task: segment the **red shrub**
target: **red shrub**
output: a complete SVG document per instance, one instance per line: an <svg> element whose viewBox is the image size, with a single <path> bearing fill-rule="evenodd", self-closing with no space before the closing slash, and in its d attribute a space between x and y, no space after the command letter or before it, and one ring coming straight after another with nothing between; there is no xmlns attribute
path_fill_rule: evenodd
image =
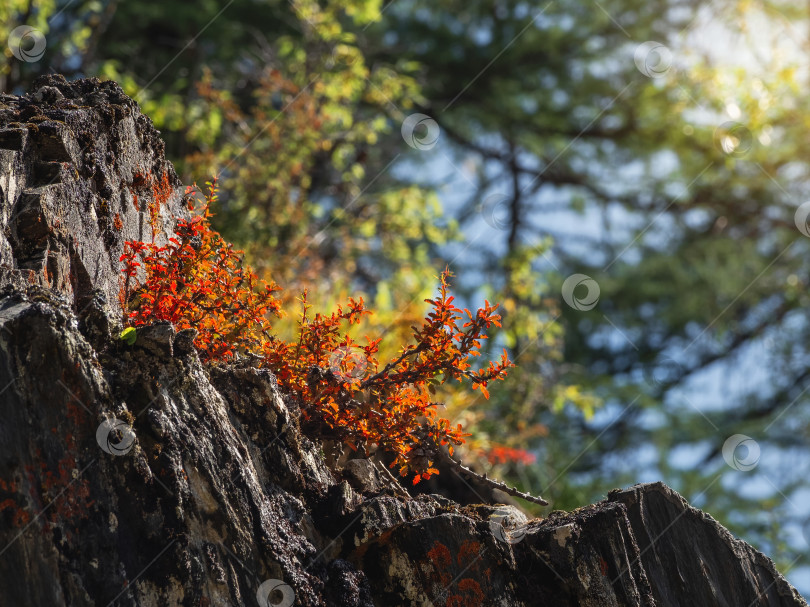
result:
<svg viewBox="0 0 810 607"><path fill-rule="evenodd" d="M449 270L441 273L439 295L427 301L432 307L420 327L413 327L413 342L404 346L397 357L381 367L376 357L381 339L365 337L365 345L359 345L348 335L347 328L369 313L362 299L352 299L329 315L313 314L305 291L301 298L302 308L297 339L289 342L272 338L269 315L281 316L279 301L272 295L279 287L262 282L242 261L241 254L210 227L210 203L216 199L215 184L209 184L209 197L200 214L189 220L181 220L168 244L160 247L153 243L127 242L124 253L121 300L128 312L127 322L134 327L160 320L170 321L179 329L194 327L198 332L195 344L205 360L226 360L240 353L259 356L262 364L273 371L283 389L300 400L305 424L321 435L339 438L352 449L369 453L377 447L393 453L402 475L415 471L414 484L438 472L432 464L439 448L462 444L467 434L436 413L439 403L432 401L436 385L452 380L468 380L488 398L487 382L504 378L511 363L504 352L499 362L475 370L469 358L480 355L481 342L492 325L500 326L496 308L488 302L474 313L454 306L448 291Z"/></svg>

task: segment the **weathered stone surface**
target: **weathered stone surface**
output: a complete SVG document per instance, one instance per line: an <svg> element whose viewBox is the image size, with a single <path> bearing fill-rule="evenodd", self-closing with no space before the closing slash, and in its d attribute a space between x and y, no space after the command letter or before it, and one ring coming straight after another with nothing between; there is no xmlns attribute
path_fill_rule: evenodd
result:
<svg viewBox="0 0 810 607"><path fill-rule="evenodd" d="M364 494L374 494L379 493L385 488L386 484L370 459L351 459L343 466L342 475L352 487Z"/></svg>
<svg viewBox="0 0 810 607"><path fill-rule="evenodd" d="M188 213L182 201L183 191L171 164L163 156L164 144L148 118L141 114L136 103L125 95L117 84L90 79L68 83L60 76L40 77L31 93L22 97L4 96L0 101L0 242L0 284L35 284L53 289L75 300L75 293L99 289L113 310L118 309L120 255L125 240L150 240L153 222L159 230L173 230L177 219ZM154 185L164 178L174 191L166 200L155 196ZM158 234L158 242L165 241L165 234Z"/></svg>
<svg viewBox="0 0 810 607"><path fill-rule="evenodd" d="M764 606L781 606L805 604L799 595L776 570L772 561L746 543L736 538L708 514L691 507L680 495L662 483L654 483L611 492L608 499L626 506L628 515L640 552L640 558L651 584L654 596L659 597L659 604L683 607L694 604Z"/></svg>
<svg viewBox="0 0 810 607"><path fill-rule="evenodd" d="M299 432L300 405L282 395L271 372L252 368L249 360L225 366L203 366L192 345L194 330L177 332L165 323L139 329L133 345L120 341L119 258L125 239L151 239L152 222L169 233L185 211L179 185L155 129L115 84L89 80L70 83L51 75L26 97L0 96L0 330L0 606L266 606L290 594L300 606L617 606L797 607L807 605L767 559L660 483L613 492L603 503L529 522L515 506L461 505L437 494L407 497L371 464L356 459L332 471L321 448ZM152 187L155 176L165 176L174 193L157 201ZM258 590L284 582L284 593L257 597Z"/></svg>

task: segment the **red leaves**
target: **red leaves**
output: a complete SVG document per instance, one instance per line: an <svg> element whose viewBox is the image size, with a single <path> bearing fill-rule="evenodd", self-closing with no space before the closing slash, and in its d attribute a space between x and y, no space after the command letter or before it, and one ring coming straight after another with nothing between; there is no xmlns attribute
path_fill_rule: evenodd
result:
<svg viewBox="0 0 810 607"><path fill-rule="evenodd" d="M493 445L488 449L481 453L488 459L491 464L503 464L509 462L518 462L528 465L533 463L536 459L534 455L523 449L509 447L501 445Z"/></svg>
<svg viewBox="0 0 810 607"><path fill-rule="evenodd" d="M206 360L230 358L236 352L254 352L268 339L271 326L267 318L268 314L280 315L280 304L273 294L279 287L262 283L263 290L256 291L257 278L250 269L243 266L240 254L216 232L211 229L208 219L211 215L209 205L216 199L215 184L210 184L208 199L201 216L179 222L176 229L177 238L170 238L166 246L136 241L127 242L120 258L124 265L122 272L126 279L122 288L122 298L128 306L129 325L137 326L160 320L169 320L179 329L194 328L199 332L194 342ZM161 188L160 199L167 193ZM137 279L139 275L144 277L142 284Z"/></svg>
<svg viewBox="0 0 810 607"><path fill-rule="evenodd" d="M268 315L281 316L280 304L273 294L279 287L259 281L237 251L209 226L210 205L216 198L215 184L209 184L208 199L199 216L178 223L175 234L165 246L141 242L127 242L120 260L123 264L121 297L132 327L165 319L180 329L194 327L198 332L195 344L206 360L224 360L242 352L256 355L275 375L285 391L299 398L304 422L313 433L340 439L353 450L363 450L367 455L377 448L393 453L401 475L414 472L413 484L439 473L432 463L440 448L463 444L468 434L437 414L439 403L432 401L436 386L451 380L468 380L488 398L487 382L504 379L512 364L504 351L500 361L474 371L469 357L480 356L481 343L492 324L500 327L500 317L489 301L474 313L456 307L449 292L449 270L442 272L438 297L426 301L432 306L421 326L413 328L413 342L404 346L397 357L381 368L376 357L381 339L365 337L365 346L354 341L347 331L369 313L362 298L352 298L329 315L312 314L306 291L302 295L297 339L288 342L272 337Z"/></svg>
<svg viewBox="0 0 810 607"><path fill-rule="evenodd" d="M366 338L367 345L361 346L344 333L343 326L358 322L367 312L361 300L350 300L348 310L341 306L330 316L317 315L309 317L310 307L304 294L301 299L303 306L296 345L273 340L265 348L264 359L286 389L298 396L306 419L313 424L323 424L353 449L361 449L368 453L377 447L396 455L391 467L399 466L401 476L415 471L414 484L438 472L429 457L446 444L452 454L453 445L463 444L467 435L459 423L454 427L437 413L438 403L432 400L436 385L452 379L468 379L488 397L487 382L505 378L508 367L513 366L504 352L499 364L490 363L488 368L472 371L469 356L480 356L481 340L486 338L485 329L500 320L489 303L473 315L467 311L469 322L459 328L462 310L453 305L453 297L448 294L449 271L441 274L440 295L427 301L433 307L420 328L413 327L414 342L402 348L400 355L380 369L375 357L381 339ZM355 358L349 366L335 361L334 354L340 352L339 361L350 351ZM309 370L314 368L328 371L312 376Z"/></svg>

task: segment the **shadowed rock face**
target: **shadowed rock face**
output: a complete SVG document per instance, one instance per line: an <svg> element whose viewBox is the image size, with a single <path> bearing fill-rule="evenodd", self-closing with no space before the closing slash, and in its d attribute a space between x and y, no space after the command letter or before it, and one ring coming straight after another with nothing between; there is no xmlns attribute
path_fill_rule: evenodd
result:
<svg viewBox="0 0 810 607"><path fill-rule="evenodd" d="M163 324L140 330L133 346L120 341L119 258L125 239L165 239L185 212L181 188L153 126L116 84L85 80L70 83L55 75L40 80L26 97L0 96L0 414L0 605L199 606L244 605L358 606L389 605L481 606L806 606L769 561L661 483L612 492L605 501L570 513L527 522L514 507L463 506L440 496L399 497L367 462L351 462L343 472L328 469L320 449L299 432L297 407L280 394L271 373L237 364L209 369L202 365L187 335Z"/></svg>

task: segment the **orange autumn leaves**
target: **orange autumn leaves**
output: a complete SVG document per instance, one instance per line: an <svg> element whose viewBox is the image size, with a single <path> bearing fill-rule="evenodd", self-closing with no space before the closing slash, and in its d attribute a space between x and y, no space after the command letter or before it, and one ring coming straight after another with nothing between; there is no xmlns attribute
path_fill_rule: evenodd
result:
<svg viewBox="0 0 810 607"><path fill-rule="evenodd" d="M319 435L339 439L350 448L369 454L377 448L392 453L401 475L414 472L414 484L438 472L434 465L439 449L464 443L466 435L460 424L452 425L438 414L439 403L434 400L437 386L451 380L468 381L488 399L488 382L504 379L511 364L504 350L501 360L474 368L470 357L480 357L482 341L493 324L500 327L500 316L489 302L474 312L456 307L449 292L450 271L441 273L439 294L426 302L432 306L420 327L413 327L413 341L403 346L397 357L383 365L376 359L381 338L365 337L362 346L350 336L350 329L369 313L362 298L352 299L329 314L313 313L304 291L296 338L286 342L273 336L269 317L283 314L274 294L280 287L262 282L242 260L242 254L210 227L210 203L216 199L215 185L210 183L207 200L194 218L177 222L176 234L164 246L137 241L127 242L121 260L123 264L121 296L129 325L135 327L161 320L172 322L178 330L192 327L198 331L195 344L205 361L226 361L238 355L254 355L259 364L273 371L282 389L299 401L305 427Z"/></svg>
<svg viewBox="0 0 810 607"><path fill-rule="evenodd" d="M280 315L280 304L272 294L279 289L276 285L262 283L250 269L242 264L241 253L210 228L210 205L217 197L212 184L205 206L191 220L179 220L175 231L177 236L169 238L167 245L159 246L153 242L127 241L120 259L123 264L122 305L128 312L128 324L135 327L159 320L169 321L179 330L193 328L198 331L195 344L206 359L226 359L238 352L255 352L270 338L268 315Z"/></svg>

